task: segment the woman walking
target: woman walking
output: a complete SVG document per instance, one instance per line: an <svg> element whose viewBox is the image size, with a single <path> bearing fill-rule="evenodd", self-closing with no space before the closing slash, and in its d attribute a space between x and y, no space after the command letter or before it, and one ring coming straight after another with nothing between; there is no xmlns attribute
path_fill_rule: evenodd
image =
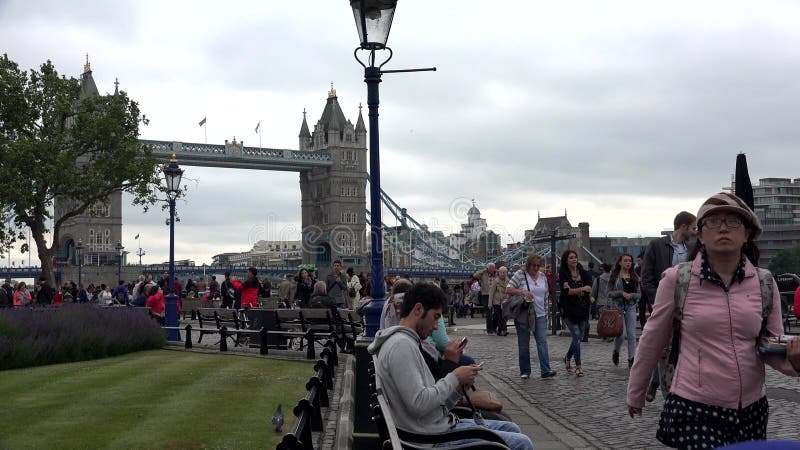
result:
<svg viewBox="0 0 800 450"><path fill-rule="evenodd" d="M508 298L507 287L509 283L508 274L508 268L501 266L497 271L498 276L490 288L488 304L491 309L492 324L491 331L498 336L505 336L508 334L506 321L502 318L502 310L501 305L504 300Z"/></svg>
<svg viewBox="0 0 800 450"><path fill-rule="evenodd" d="M297 303L299 308L304 308L308 307L312 295L314 291L314 284L315 282L308 270L304 268L299 271L299 279L297 283L296 295Z"/></svg>
<svg viewBox="0 0 800 450"><path fill-rule="evenodd" d="M629 369L633 364L637 346L636 335L637 303L641 296L641 288L638 275L632 270L633 260L631 254L622 254L618 259L609 277L607 298L611 305L623 311L623 334L615 338L612 359L614 365L619 365L619 354L624 338L628 341L627 349L628 363Z"/></svg>
<svg viewBox="0 0 800 450"><path fill-rule="evenodd" d="M560 306L565 324L570 331L572 340L564 361L567 372L572 372L570 361L574 357L575 363L575 374L582 378L585 374L582 368L581 359L581 341L582 335L581 324L584 320L588 320L588 306L590 302L589 298L591 290L591 278L578 261L577 253L572 250L567 250L562 254L558 280L561 284L561 293Z"/></svg>
<svg viewBox="0 0 800 450"><path fill-rule="evenodd" d="M508 296L521 295L525 298L525 302L521 308L521 312L514 320L517 333L520 375L523 380L530 377L531 370L530 361L530 335L533 330L537 349L541 378L549 378L555 376L556 372L550 368L549 353L547 343L547 306L546 297L548 290L547 278L539 271L541 264L541 256L532 253L526 260L525 268L517 271L508 283L506 290Z"/></svg>
<svg viewBox="0 0 800 450"><path fill-rule="evenodd" d="M628 412L632 417L641 414L651 373L671 338L673 343L672 356L677 359L672 383L664 403L656 438L666 445L679 448L715 448L743 441L766 439L769 409L764 387L766 363L782 373L796 377L800 368L800 340L793 338L786 346L786 354L760 354L756 345L760 338L783 335L779 289L767 270L758 269L758 250L754 243L763 230L759 219L741 199L730 193L719 193L709 198L700 208L697 216L698 240L687 262L666 270L658 286L652 315L647 322L639 344L639 352L630 374L627 395ZM684 299L681 319L673 316L677 291ZM772 298L762 298L761 282L771 280Z"/></svg>

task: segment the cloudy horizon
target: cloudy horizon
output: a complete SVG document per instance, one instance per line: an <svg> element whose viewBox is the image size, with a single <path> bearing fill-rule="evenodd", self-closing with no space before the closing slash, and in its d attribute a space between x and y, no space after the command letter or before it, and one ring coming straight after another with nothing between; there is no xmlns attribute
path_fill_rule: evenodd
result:
<svg viewBox="0 0 800 450"><path fill-rule="evenodd" d="M436 66L438 71L384 75L380 90L382 188L414 217L434 229L458 233L472 199L505 244L534 226L537 218L567 215L571 223L589 222L592 236L658 236L680 209L695 212L704 199L729 185L737 153L746 152L753 184L761 178L800 178L796 156L800 133L795 124L800 106L800 89L795 81L800 65L800 31L794 24L800 5L790 1L759 4L741 1L647 3L616 1L599 3L511 1L500 6L474 1L454 3L400 0L388 42L395 54L387 70ZM332 81L346 117L355 124L359 103L367 104L363 70L351 56L358 40L348 1L237 3L234 8L210 1L83 2L75 6L51 0L36 3L0 0L0 41L6 54L24 68L34 68L50 58L61 75L79 77L87 52L100 93L113 92L115 77L151 122L140 129L141 139L189 142L220 144L235 137L249 146L259 146L255 126L260 120L262 147L296 148L304 108L311 127L319 119ZM215 253L248 251L259 236L300 237L300 197L298 173L185 167L189 189L176 230L176 258L209 263ZM134 262L140 234L146 264L167 261L169 245L164 212L157 206L145 215L131 205L123 208L123 244ZM28 260L18 248L12 252L12 261ZM388 212L384 212L385 223L394 225ZM206 116L206 129L197 125Z"/></svg>

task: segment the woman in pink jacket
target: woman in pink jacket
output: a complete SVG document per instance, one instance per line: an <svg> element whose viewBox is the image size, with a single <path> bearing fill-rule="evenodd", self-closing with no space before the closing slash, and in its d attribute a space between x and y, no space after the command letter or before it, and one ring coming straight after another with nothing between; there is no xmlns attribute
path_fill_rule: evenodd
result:
<svg viewBox="0 0 800 450"><path fill-rule="evenodd" d="M767 422L769 410L764 388L765 363L788 375L797 376L800 368L800 339L789 342L787 355L760 355L756 346L762 327L762 307L761 292L757 270L758 251L753 242L762 232L761 224L753 212L741 199L730 193L719 193L706 200L697 214L698 242L689 257L691 272L680 329L678 358L670 391L665 400L656 438L666 445L679 448L714 448L737 442L766 439ZM630 375L627 394L628 413L632 416L641 414L651 373L672 336L674 300L678 269L674 267L665 271L657 291L653 313L645 326ZM773 281L773 308L765 324L765 334L771 336L783 335L779 290Z"/></svg>

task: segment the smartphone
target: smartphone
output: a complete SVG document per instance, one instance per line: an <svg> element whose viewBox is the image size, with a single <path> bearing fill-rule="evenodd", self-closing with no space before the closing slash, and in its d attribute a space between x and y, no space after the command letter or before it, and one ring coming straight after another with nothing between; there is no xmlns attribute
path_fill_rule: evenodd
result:
<svg viewBox="0 0 800 450"><path fill-rule="evenodd" d="M759 352L763 354L774 354L785 355L787 351L786 347L789 340L790 340L794 337L784 335L779 337L775 337L763 338L760 342L758 348Z"/></svg>
<svg viewBox="0 0 800 450"><path fill-rule="evenodd" d="M459 345L459 348L464 348L467 344L468 341L466 337L462 336L461 341Z"/></svg>

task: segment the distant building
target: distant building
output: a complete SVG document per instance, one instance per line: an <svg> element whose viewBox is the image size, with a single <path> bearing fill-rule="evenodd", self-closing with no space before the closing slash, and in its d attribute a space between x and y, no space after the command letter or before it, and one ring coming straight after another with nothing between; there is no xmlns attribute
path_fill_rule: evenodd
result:
<svg viewBox="0 0 800 450"><path fill-rule="evenodd" d="M753 185L754 209L764 228L762 235L757 243L761 256L760 265L766 267L778 252L785 249L800 245L800 178L762 178L757 185ZM732 182L731 191L735 191L735 186Z"/></svg>
<svg viewBox="0 0 800 450"><path fill-rule="evenodd" d="M184 260L175 260L174 263L175 266L194 266L196 265L194 260L182 259ZM162 265L168 265L171 263L168 261L162 263Z"/></svg>
<svg viewBox="0 0 800 450"><path fill-rule="evenodd" d="M223 253L212 256L212 265L219 266L226 266L231 265L230 260L232 256L238 255L238 253Z"/></svg>

